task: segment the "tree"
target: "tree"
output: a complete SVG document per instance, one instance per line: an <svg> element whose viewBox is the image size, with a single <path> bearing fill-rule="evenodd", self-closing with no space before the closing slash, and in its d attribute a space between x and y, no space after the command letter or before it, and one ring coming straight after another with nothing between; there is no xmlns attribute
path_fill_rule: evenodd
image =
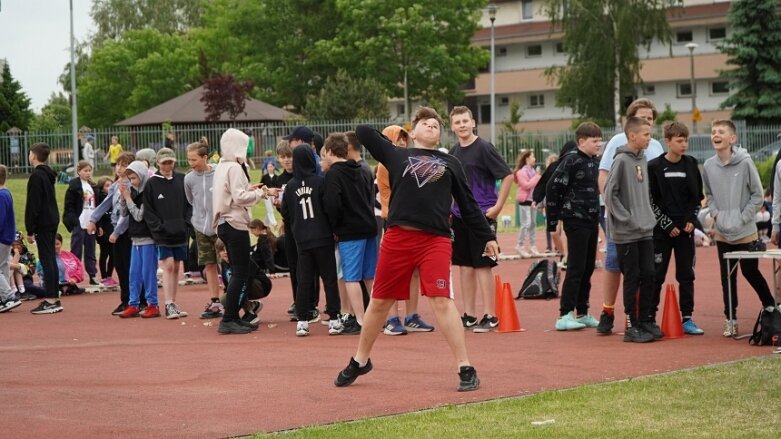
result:
<svg viewBox="0 0 781 439"><path fill-rule="evenodd" d="M388 116L387 99L384 89L381 84L371 79L353 79L345 70L339 69L334 76L328 78L318 94L310 96L307 100L304 113L311 119L348 120L383 118Z"/></svg>
<svg viewBox="0 0 781 439"><path fill-rule="evenodd" d="M733 93L721 104L721 108L733 108L732 117L736 119L744 119L750 124L775 124L781 122L781 17L778 12L778 2L774 0L757 0L751 1L732 1L728 20L733 33L719 47L722 52L728 55L727 64L737 68L720 72L721 77L729 79Z"/></svg>
<svg viewBox="0 0 781 439"><path fill-rule="evenodd" d="M205 104L205 108L207 115L206 120L210 122L215 122L220 121L223 113L227 113L231 121L234 121L238 115L244 112L248 92L254 87L251 81L237 81L231 74L220 74L211 78L204 83L204 92L200 100Z"/></svg>
<svg viewBox="0 0 781 439"><path fill-rule="evenodd" d="M551 79L558 81L560 88L557 94L557 105L569 107L582 117L594 120L602 124L620 124L622 97L633 96L636 84L640 82L640 64L637 47L641 45L648 48L654 39L666 44L671 41L671 32L666 15L666 7L671 3L667 0L545 0L543 8L544 12L551 20L554 27L560 26L564 34L562 44L568 56L567 66L550 68L546 72Z"/></svg>
<svg viewBox="0 0 781 439"><path fill-rule="evenodd" d="M357 78L372 78L383 85L389 96L405 96L409 100L452 102L462 100L462 85L477 75L478 69L487 65L490 55L486 50L472 46L470 40L479 26L480 9L486 5L484 0L442 0L433 4L424 4L415 0L399 0L391 2L381 2L374 0L338 0L336 4L337 33L334 38L317 41L317 48L333 66L349 66L350 74Z"/></svg>
<svg viewBox="0 0 781 439"><path fill-rule="evenodd" d="M35 114L30 125L30 131L35 132L66 131L70 129L72 121L71 120L72 113L69 98L61 92L56 94L52 93L47 103L41 110L40 114Z"/></svg>
<svg viewBox="0 0 781 439"><path fill-rule="evenodd" d="M4 68L2 68L2 80L0 80L0 136L12 127L16 127L24 131L28 130L33 114L30 108L30 99L22 89L21 84L12 77L9 63L5 63Z"/></svg>
<svg viewBox="0 0 781 439"><path fill-rule="evenodd" d="M665 106L664 111L660 112L655 120L656 126L663 126L665 122L671 121L676 121L678 113L672 110L671 106L668 102L663 105Z"/></svg>
<svg viewBox="0 0 781 439"><path fill-rule="evenodd" d="M152 29L128 31L121 41L108 41L93 52L78 82L79 95L78 104L80 123L90 126L110 126L117 122L168 100L198 86L198 55L197 48L187 35L168 35Z"/></svg>
<svg viewBox="0 0 781 439"><path fill-rule="evenodd" d="M111 40L116 41L120 39L124 33L130 30L155 29L163 33L173 33L182 32L198 24L201 13L201 0L94 0L90 14L96 26L95 31L91 38L93 48L99 47L103 43Z"/></svg>
<svg viewBox="0 0 781 439"><path fill-rule="evenodd" d="M316 93L322 85L328 72L337 70L325 62L315 49L315 42L332 37L340 25L336 19L334 9L334 0L297 0L275 1L214 0L204 4L203 27L194 31L193 35L203 49L208 62L216 71L230 72L240 80L251 80L255 85L252 95L274 105L283 106L289 105L297 109L302 108L310 94Z"/></svg>

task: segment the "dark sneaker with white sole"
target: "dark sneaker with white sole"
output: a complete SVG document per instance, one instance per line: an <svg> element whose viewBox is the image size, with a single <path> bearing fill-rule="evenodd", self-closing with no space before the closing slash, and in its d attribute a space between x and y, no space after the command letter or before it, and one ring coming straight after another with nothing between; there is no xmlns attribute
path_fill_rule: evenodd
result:
<svg viewBox="0 0 781 439"><path fill-rule="evenodd" d="M37 307L31 310L31 313L36 315L49 314L57 313L63 311L63 307L61 306L61 302L58 300L53 303L43 300Z"/></svg>
<svg viewBox="0 0 781 439"><path fill-rule="evenodd" d="M463 327L466 328L470 328L475 326L478 322L476 318L476 317L468 315L465 312L461 318Z"/></svg>
<svg viewBox="0 0 781 439"><path fill-rule="evenodd" d="M479 377L478 379L475 368L471 366L461 366L458 374L460 379L458 390L460 392L478 390L480 383Z"/></svg>
<svg viewBox="0 0 781 439"><path fill-rule="evenodd" d="M364 375L371 371L373 366L370 359L368 359L366 364L362 367L351 357L350 361L347 367L342 370L334 381L335 386L340 387L344 387L350 385L356 380L358 376Z"/></svg>
<svg viewBox="0 0 781 439"><path fill-rule="evenodd" d="M473 332L478 333L484 333L489 332L496 329L498 326L499 320L494 316L483 315L483 317L477 325L473 327Z"/></svg>

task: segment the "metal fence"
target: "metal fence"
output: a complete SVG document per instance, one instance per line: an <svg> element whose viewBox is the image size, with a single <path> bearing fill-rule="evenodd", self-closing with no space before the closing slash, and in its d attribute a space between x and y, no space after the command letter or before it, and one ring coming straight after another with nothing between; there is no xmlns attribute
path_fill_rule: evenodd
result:
<svg viewBox="0 0 781 439"><path fill-rule="evenodd" d="M329 133L353 130L358 123L368 124L380 130L389 124L401 124L399 120L383 119L363 121L297 121L261 124L256 123L176 125L172 128L176 136L175 147L180 166L186 165L186 145L206 137L213 150L217 152L220 136L229 127L250 130L255 140L254 158L262 159L266 154L275 155L276 144L296 126L303 123L325 137ZM0 163L10 167L13 174L29 173L30 169L27 159L29 147L38 142L45 142L51 146L50 166L59 171L65 170L73 165L73 148L70 132L23 132L15 134L0 134ZM540 163L549 155L558 153L565 142L575 138L572 129L552 132L499 132L497 139L497 149L506 162L513 166L521 150L531 148ZM94 147L98 152L97 171L108 169L109 165L105 155L112 136L116 135L125 150L134 151L143 148L159 149L164 145L167 129L161 127L116 127L104 129L89 129L81 132L95 137ZM755 161L762 161L775 156L781 147L781 141L778 137L781 126L748 126L738 120L738 142L750 152ZM695 157L701 162L714 154L710 142L710 126L702 126L699 132L690 136L689 154ZM455 135L446 128L442 132L442 147L449 148L456 143ZM615 132L615 127L603 128L603 138L608 141ZM654 133L655 139L662 139L661 128L656 127Z"/></svg>

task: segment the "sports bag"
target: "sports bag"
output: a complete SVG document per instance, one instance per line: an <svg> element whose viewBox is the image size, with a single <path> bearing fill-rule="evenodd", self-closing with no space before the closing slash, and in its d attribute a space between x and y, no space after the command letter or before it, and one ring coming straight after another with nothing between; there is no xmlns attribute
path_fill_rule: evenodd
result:
<svg viewBox="0 0 781 439"><path fill-rule="evenodd" d="M769 345L774 346L781 346L781 311L775 309L771 313L762 308L759 314L753 329L753 332L749 340L750 345L763 346Z"/></svg>
<svg viewBox="0 0 781 439"><path fill-rule="evenodd" d="M529 268L528 273L517 295L516 299L524 298L525 299L550 299L558 297L559 293L558 288L560 278L560 274L555 260L549 259L540 259L532 264Z"/></svg>

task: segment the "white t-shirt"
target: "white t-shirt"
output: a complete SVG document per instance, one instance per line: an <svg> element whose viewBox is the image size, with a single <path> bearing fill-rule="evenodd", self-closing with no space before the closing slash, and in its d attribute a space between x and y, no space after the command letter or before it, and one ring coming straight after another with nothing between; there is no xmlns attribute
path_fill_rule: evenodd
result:
<svg viewBox="0 0 781 439"><path fill-rule="evenodd" d="M613 136L609 142L605 146L601 158L599 166L599 170L610 171L617 148L628 143L627 138L625 133L621 132ZM646 160L650 161L664 154L664 150L660 142L654 139L651 139L648 147L645 151Z"/></svg>
<svg viewBox="0 0 781 439"><path fill-rule="evenodd" d="M82 180L83 200L83 204L82 211L79 217L79 220L81 228L86 229L90 223L90 219L92 212L96 209L95 200L95 195L92 186L87 182Z"/></svg>

